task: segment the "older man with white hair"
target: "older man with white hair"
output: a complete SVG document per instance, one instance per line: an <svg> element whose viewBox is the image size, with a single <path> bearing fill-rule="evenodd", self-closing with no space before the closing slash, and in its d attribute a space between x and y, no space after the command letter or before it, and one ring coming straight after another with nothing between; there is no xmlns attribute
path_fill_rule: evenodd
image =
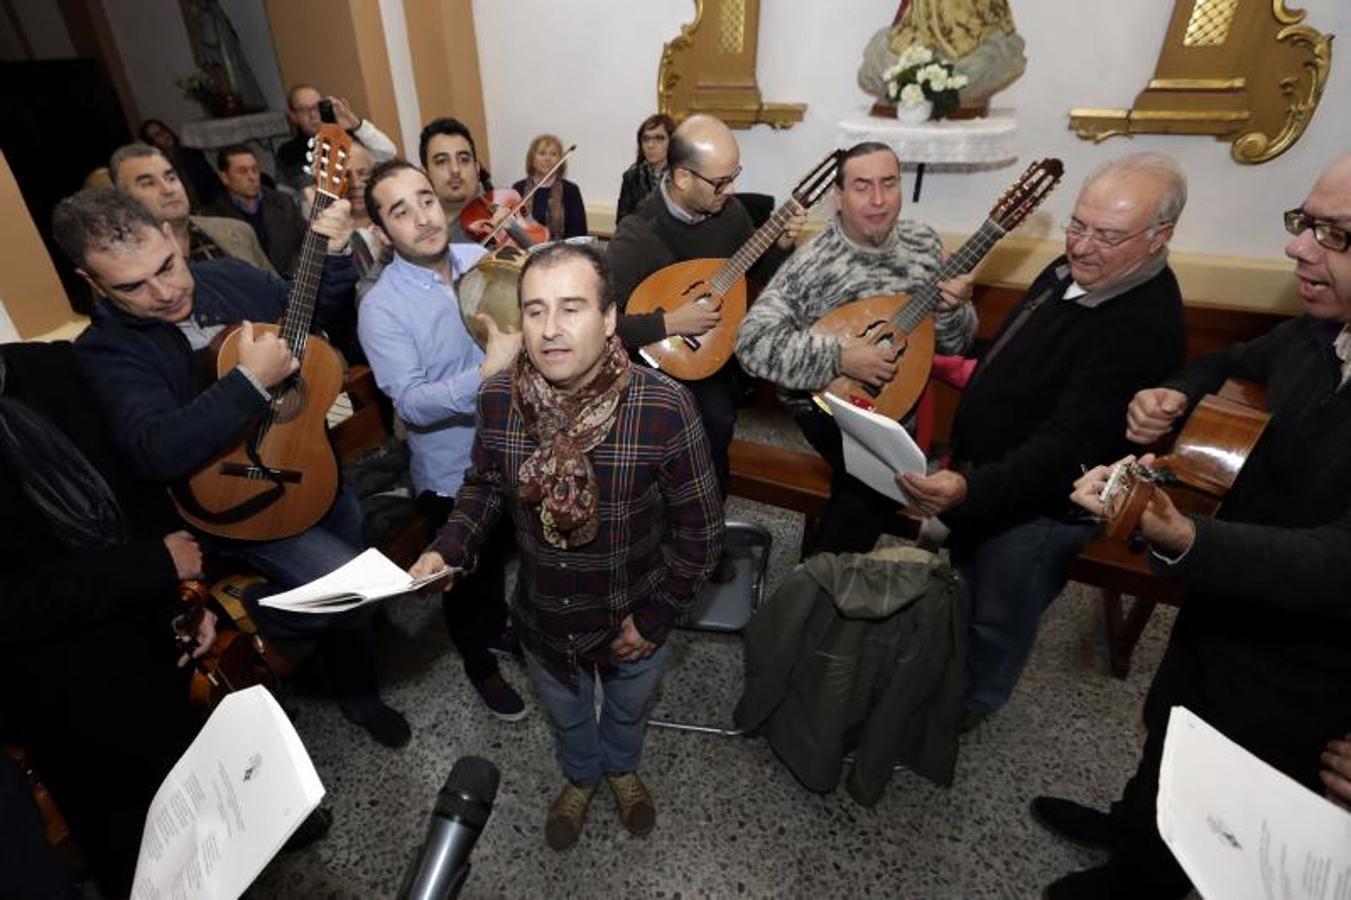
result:
<svg viewBox="0 0 1351 900"><path fill-rule="evenodd" d="M1092 523L1070 513L1066 498L1083 462L1119 457L1125 449L1119 413L1136 390L1155 383L1182 363L1185 341L1181 294L1168 262L1167 246L1186 199L1186 180L1174 160L1161 154L1139 153L1109 161L1087 178L1065 227L1065 253L1039 275L982 354L965 391L953 425L951 467L924 477L904 475L900 482L922 514L941 517L952 530L952 554L972 592L967 688L962 725L969 727L1007 702L1033 646L1041 613L1066 584L1069 564L1095 534Z"/></svg>
<svg viewBox="0 0 1351 900"><path fill-rule="evenodd" d="M1052 900L1129 897L1182 898L1192 885L1158 834L1156 812L1160 768L1170 709L1183 705L1271 766L1305 786L1346 802L1351 746L1351 631L1346 627L1351 589L1351 389L1351 154L1329 165L1299 206L1283 214L1304 312L1261 337L1208 356L1135 395L1125 413L1125 436L1144 447L1178 427L1202 397L1230 378L1250 379L1265 387L1271 420L1220 511L1213 520L1184 514L1160 491L1139 520L1155 575L1181 582L1188 591L1144 707L1147 737L1136 773L1108 814L1056 797L1037 797L1031 807L1041 823L1066 840L1111 851L1105 864L1060 878L1044 892ZM1102 492L1110 467L1100 465L1079 478L1071 499L1094 515L1103 515Z"/></svg>

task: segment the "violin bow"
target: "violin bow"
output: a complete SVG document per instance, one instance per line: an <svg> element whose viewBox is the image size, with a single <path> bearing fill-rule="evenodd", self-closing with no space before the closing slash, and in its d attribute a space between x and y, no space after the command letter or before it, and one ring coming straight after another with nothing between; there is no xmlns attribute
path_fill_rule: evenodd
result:
<svg viewBox="0 0 1351 900"><path fill-rule="evenodd" d="M542 178L538 179L533 187L522 197L520 202L512 211L511 215L507 216L484 238L479 243L485 246L491 242L508 224L511 220L520 210L525 209L537 191L567 160L570 155L578 148L575 143L567 148L560 158Z"/></svg>

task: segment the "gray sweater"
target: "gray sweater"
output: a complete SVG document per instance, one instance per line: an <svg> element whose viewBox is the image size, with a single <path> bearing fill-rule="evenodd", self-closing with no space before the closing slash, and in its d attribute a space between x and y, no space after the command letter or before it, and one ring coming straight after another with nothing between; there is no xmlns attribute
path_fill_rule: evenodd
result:
<svg viewBox="0 0 1351 900"><path fill-rule="evenodd" d="M877 248L857 244L845 235L837 217L833 223L786 261L749 310L737 333L736 353L745 370L776 384L781 402L794 414L812 409L811 394L824 388L840 374L840 345L834 338L810 335L808 330L821 318L843 304L868 297L910 293L937 276L943 255L938 235L930 226L911 220L898 220L886 242ZM978 324L973 306L966 304L952 311L936 311L936 347L940 353L960 353L968 347Z"/></svg>

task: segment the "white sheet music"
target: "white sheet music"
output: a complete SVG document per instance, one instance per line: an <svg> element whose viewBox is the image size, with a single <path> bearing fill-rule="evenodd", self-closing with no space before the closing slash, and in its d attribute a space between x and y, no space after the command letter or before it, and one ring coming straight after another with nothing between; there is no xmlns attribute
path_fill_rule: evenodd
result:
<svg viewBox="0 0 1351 900"><path fill-rule="evenodd" d="M449 568L416 580L375 548L370 548L333 572L298 588L260 599L260 605L296 612L319 613L339 612L396 595L413 592L454 572Z"/></svg>
<svg viewBox="0 0 1351 900"><path fill-rule="evenodd" d="M1157 803L1157 822L1160 834L1203 897L1230 900L1351 900L1351 814L1255 757L1184 707L1172 708L1165 741ZM1317 766L1316 754L1308 765Z"/></svg>
<svg viewBox="0 0 1351 900"><path fill-rule="evenodd" d="M924 476L927 462L925 455L899 422L874 412L862 409L829 393L825 393L831 412L842 433L844 461L848 472L874 489L902 503L909 503L910 499L897 483L895 475L907 472Z"/></svg>
<svg viewBox="0 0 1351 900"><path fill-rule="evenodd" d="M145 822L132 895L133 900L162 898L238 898L320 801L325 792L305 748L284 712L266 688L256 686L226 696L157 791Z"/></svg>

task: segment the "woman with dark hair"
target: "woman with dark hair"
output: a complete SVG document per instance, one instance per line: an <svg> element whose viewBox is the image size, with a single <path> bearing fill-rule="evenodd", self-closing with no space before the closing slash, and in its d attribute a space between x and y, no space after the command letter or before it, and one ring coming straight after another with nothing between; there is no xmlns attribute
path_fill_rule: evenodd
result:
<svg viewBox="0 0 1351 900"><path fill-rule="evenodd" d="M668 114L660 113L647 117L641 124L637 132L637 159L622 175L620 194L616 212L616 224L626 215L634 211L638 205L658 184L667 167L667 153L671 135L675 129L675 122Z"/></svg>
<svg viewBox="0 0 1351 900"><path fill-rule="evenodd" d="M144 121L138 131L138 137L142 142L159 149L172 164L177 171L188 192L191 207L195 212L212 201L223 189L220 179L201 150L182 146L176 133L162 120L152 118Z"/></svg>
<svg viewBox="0 0 1351 900"><path fill-rule="evenodd" d="M530 216L548 228L550 239L555 240L586 235L588 231L585 208L580 190L575 183L565 180L566 162L545 180L546 175L563 156L563 146L561 140L553 134L540 134L531 141L526 158L527 178L515 183L513 187L522 197L534 187L540 185L531 201Z"/></svg>

